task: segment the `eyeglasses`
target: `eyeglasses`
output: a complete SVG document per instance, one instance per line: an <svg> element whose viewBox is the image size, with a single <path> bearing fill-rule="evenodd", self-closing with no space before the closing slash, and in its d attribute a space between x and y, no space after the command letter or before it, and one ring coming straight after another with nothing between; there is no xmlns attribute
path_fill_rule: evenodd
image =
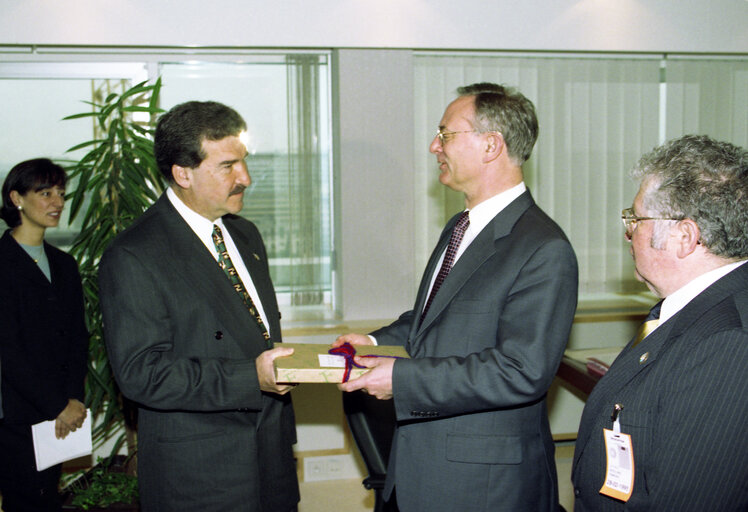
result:
<svg viewBox="0 0 748 512"><path fill-rule="evenodd" d="M440 128L437 131L436 136L438 137L441 144L444 144L446 140L450 137L457 134L464 133L474 133L478 131L476 130L454 131L445 131Z"/></svg>
<svg viewBox="0 0 748 512"><path fill-rule="evenodd" d="M630 238L637 226L637 223L646 220L664 220L679 221L684 219L674 218L648 217L636 216L633 208L627 208L622 210L621 219L627 236Z"/></svg>
<svg viewBox="0 0 748 512"><path fill-rule="evenodd" d="M445 131L440 128L437 131L436 135L439 139L440 143L442 145L452 136L456 134L465 133L492 133L500 135L502 134L498 131L493 130L491 131L487 131L483 132L478 130L453 131Z"/></svg>

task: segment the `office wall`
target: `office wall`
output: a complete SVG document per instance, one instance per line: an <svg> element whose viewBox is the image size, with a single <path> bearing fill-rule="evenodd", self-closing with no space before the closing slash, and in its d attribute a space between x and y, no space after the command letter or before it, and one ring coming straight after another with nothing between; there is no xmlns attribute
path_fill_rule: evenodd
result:
<svg viewBox="0 0 748 512"><path fill-rule="evenodd" d="M375 2L360 0L213 0L85 0L67 1L43 0L0 0L0 44L133 45L178 45L277 47L506 49L647 52L745 52L748 48L748 2L741 0L530 0L515 2L496 0L382 0Z"/></svg>
<svg viewBox="0 0 748 512"><path fill-rule="evenodd" d="M412 49L649 52L748 53L748 0L527 0L523 2L476 0L382 0L374 3L357 0L216 0L209 3L196 0L80 0L63 2L48 0L0 0L0 45L163 46L192 46L280 48L335 48L335 96L337 241L339 304L342 320L354 329L357 322L373 327L410 307L421 270L414 266L412 179L413 145ZM300 451L303 457L325 454L352 455L334 387L319 391L295 390L300 411ZM576 324L570 345L575 348L621 344L634 328L629 321L606 324ZM574 432L583 402L556 385L551 391L551 418L555 434ZM320 337L320 343L335 338L332 333Z"/></svg>

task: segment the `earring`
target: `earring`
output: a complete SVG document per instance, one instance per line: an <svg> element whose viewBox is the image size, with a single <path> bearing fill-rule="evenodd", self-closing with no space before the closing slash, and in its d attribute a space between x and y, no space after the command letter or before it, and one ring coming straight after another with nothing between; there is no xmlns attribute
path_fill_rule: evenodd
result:
<svg viewBox="0 0 748 512"><path fill-rule="evenodd" d="M18 205L17 208L18 211L22 211L23 209L21 205Z"/></svg>

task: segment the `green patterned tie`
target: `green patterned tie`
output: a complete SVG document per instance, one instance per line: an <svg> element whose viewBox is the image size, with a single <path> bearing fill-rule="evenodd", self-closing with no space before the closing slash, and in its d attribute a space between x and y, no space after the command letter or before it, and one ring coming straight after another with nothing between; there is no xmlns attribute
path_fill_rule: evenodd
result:
<svg viewBox="0 0 748 512"><path fill-rule="evenodd" d="M232 262L225 245L221 230L218 225L214 225L212 238L218 253L218 263L231 282L235 290L241 296L244 303L250 313L256 321L269 348L273 348L269 333L258 311L253 302L251 297L244 286L238 273Z"/></svg>

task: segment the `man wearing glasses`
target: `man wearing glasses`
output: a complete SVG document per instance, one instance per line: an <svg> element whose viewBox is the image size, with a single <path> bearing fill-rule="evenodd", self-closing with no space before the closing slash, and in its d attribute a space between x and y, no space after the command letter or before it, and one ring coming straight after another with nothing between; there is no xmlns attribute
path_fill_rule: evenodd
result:
<svg viewBox="0 0 748 512"><path fill-rule="evenodd" d="M480 83L458 89L460 96L448 106L430 148L440 166L439 182L465 195L466 210L454 216L447 224L425 270L413 308L390 325L367 335L351 334L341 336L335 343L405 345L412 359L357 359L372 370L362 377L341 385L343 391L363 390L381 399L393 399L398 423L389 462L385 497L395 496L401 511L453 512L458 511L558 511L558 498L554 448L547 416L545 398L567 341L577 302L577 267L575 255L561 229L535 204L523 181L522 164L529 157L539 132L533 104L517 91L494 84Z"/></svg>
<svg viewBox="0 0 748 512"><path fill-rule="evenodd" d="M654 325L632 339L594 389L585 406L577 439L572 476L575 489L575 511L651 510L656 511L748 511L748 435L748 380L745 367L748 360L748 265L743 265L748 257L748 151L704 136L683 136L644 155L632 174L641 184L632 207L623 211L623 220L638 278L661 300L650 315Z"/></svg>

